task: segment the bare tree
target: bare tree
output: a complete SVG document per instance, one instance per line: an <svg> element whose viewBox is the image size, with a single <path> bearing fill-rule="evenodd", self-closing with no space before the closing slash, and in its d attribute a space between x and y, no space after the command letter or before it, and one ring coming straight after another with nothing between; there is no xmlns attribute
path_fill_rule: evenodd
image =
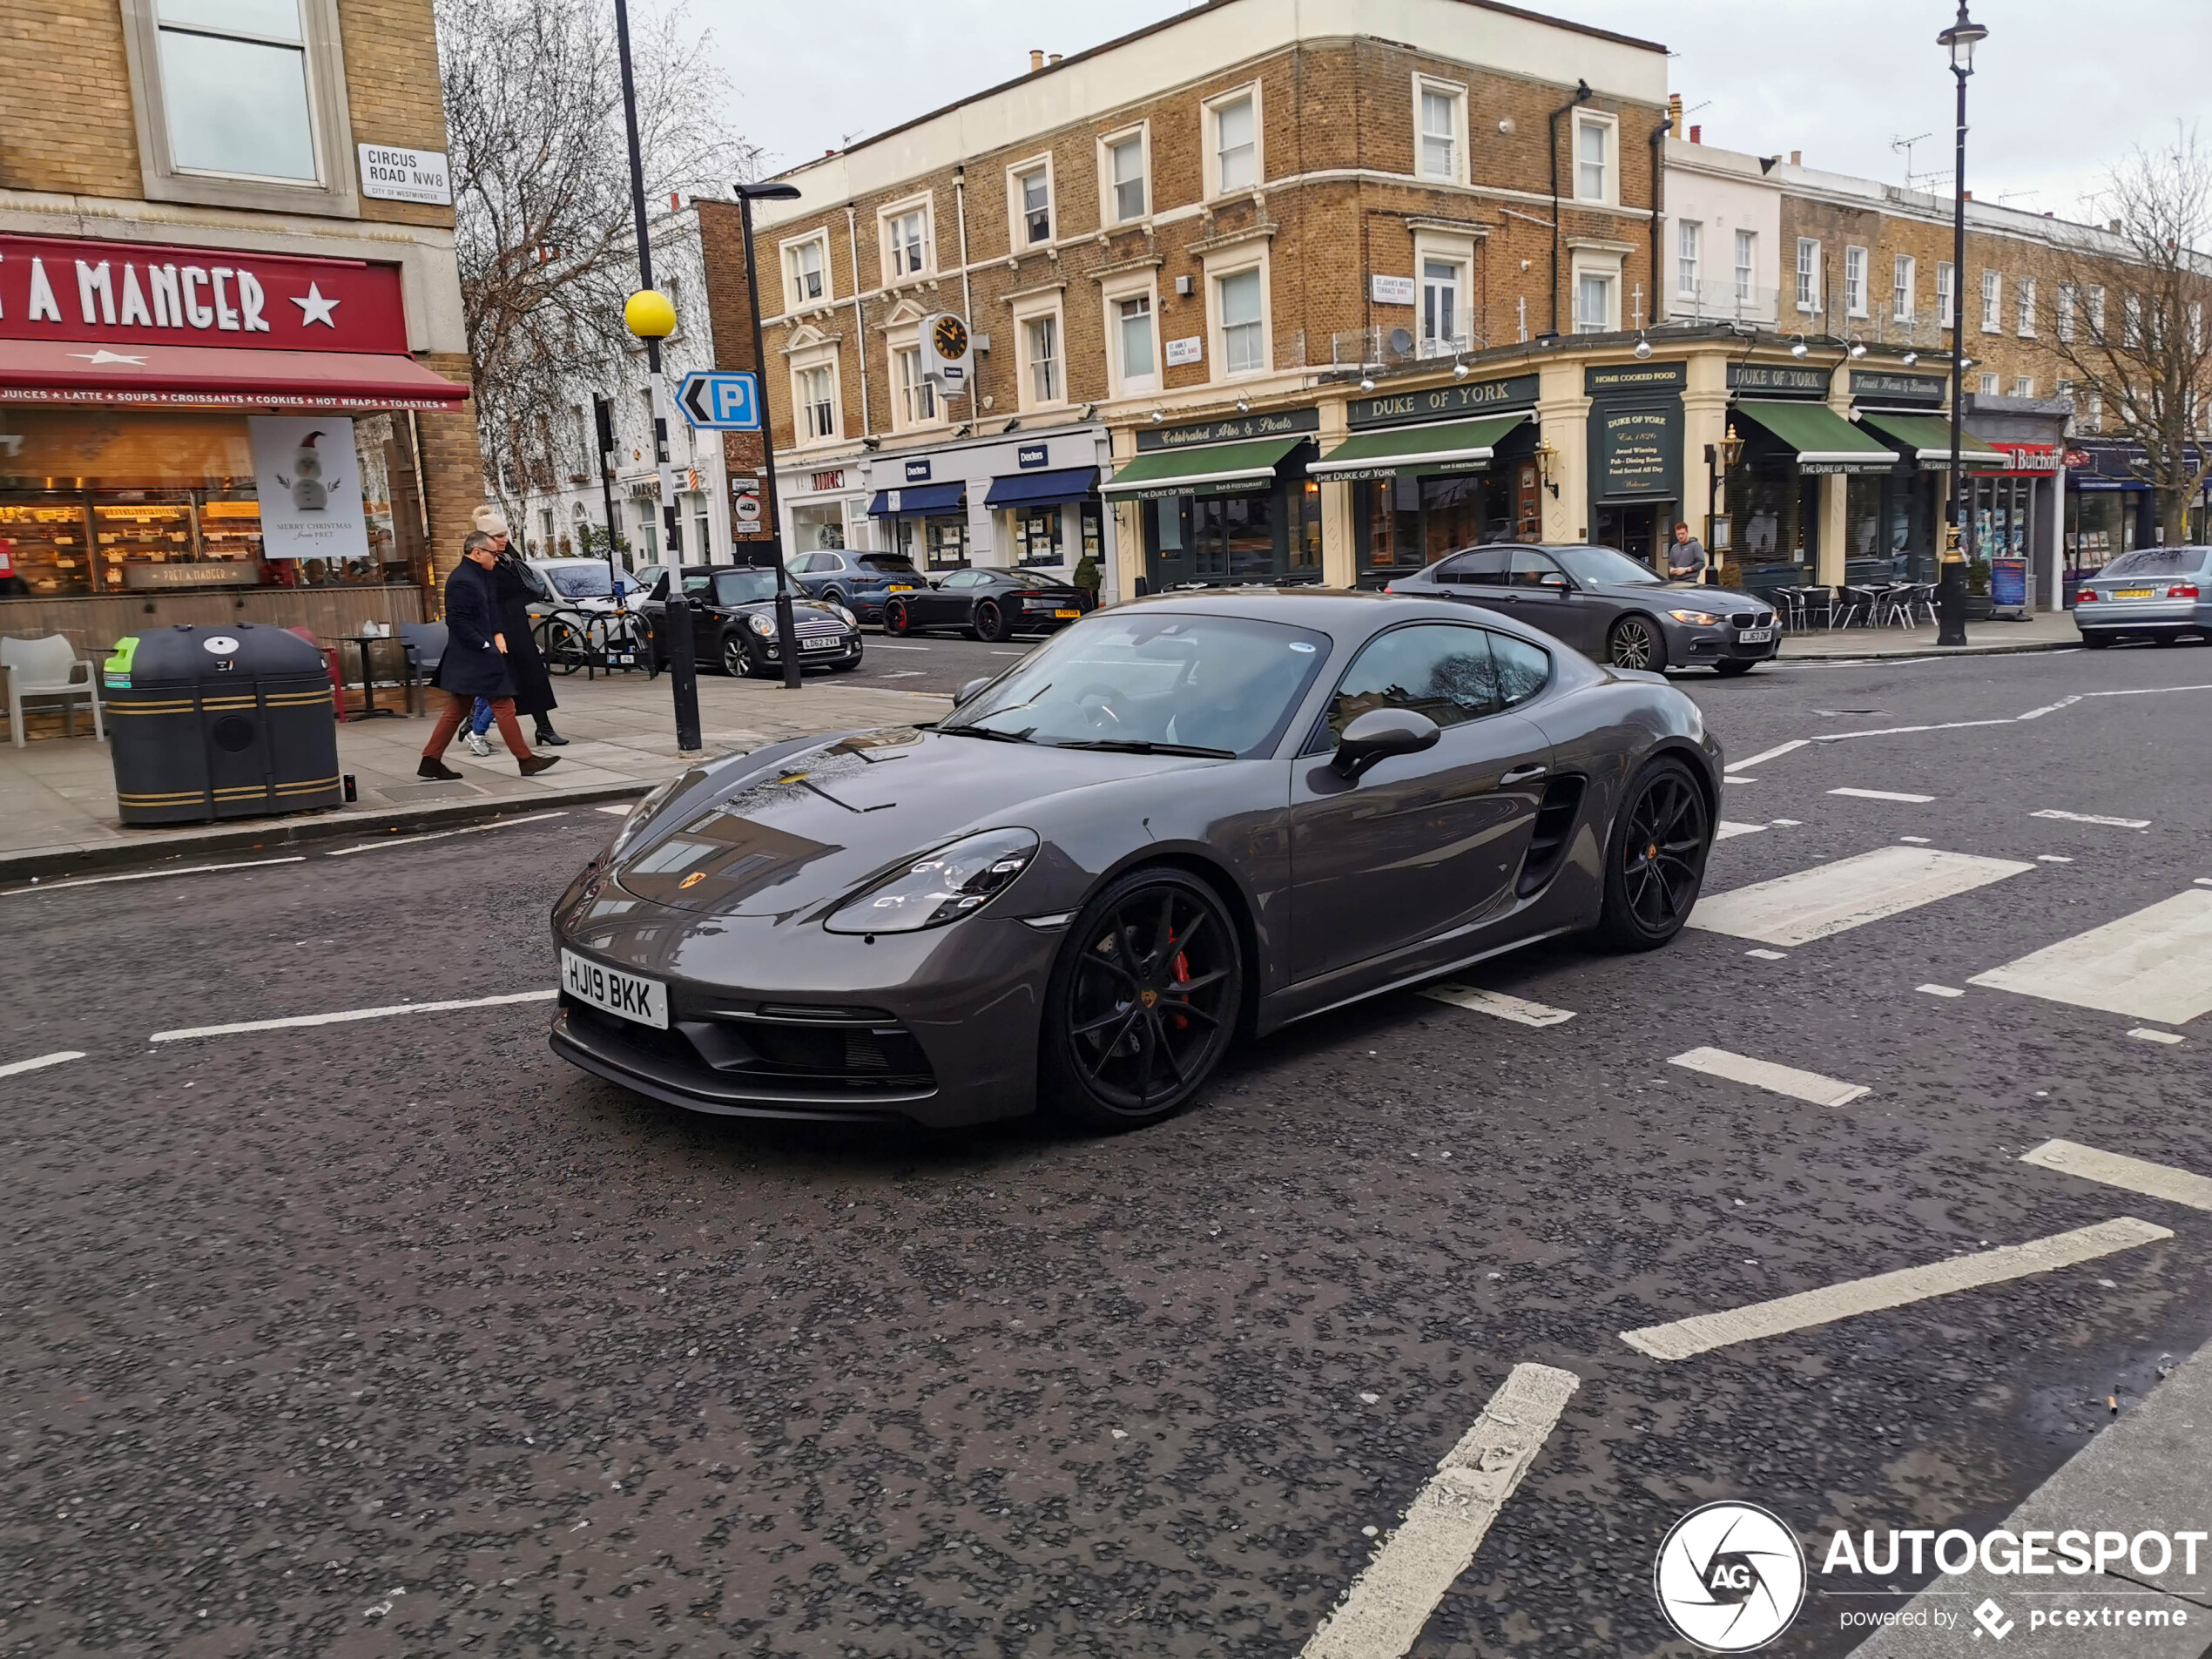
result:
<svg viewBox="0 0 2212 1659"><path fill-rule="evenodd" d="M2071 374L2076 399L2095 398L2107 428L2133 441L2144 453L2134 469L2152 487L2168 543L2184 540L2186 509L2212 473L2212 445L2203 438L2212 408L2212 339L2205 315L2212 305L2212 158L2194 129L2178 130L2170 146L2136 152L2114 169L2089 206L2106 230L2083 234L2060 259L2054 347Z"/></svg>
<svg viewBox="0 0 2212 1659"><path fill-rule="evenodd" d="M550 488L582 459L563 460L555 434L567 432L563 399L591 368L634 344L622 327L623 302L638 281L616 35L608 0L436 0L446 111L455 190L456 247L478 415L490 489L508 509L534 487ZM680 7L631 23L640 135L649 207L685 192L725 195L732 180L752 177L759 152L738 138L722 118L729 88L704 31L692 32Z"/></svg>

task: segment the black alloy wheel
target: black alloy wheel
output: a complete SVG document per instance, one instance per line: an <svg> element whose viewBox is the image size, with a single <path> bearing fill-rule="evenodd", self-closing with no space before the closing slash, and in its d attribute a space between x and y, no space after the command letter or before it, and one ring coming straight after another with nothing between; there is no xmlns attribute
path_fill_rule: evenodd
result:
<svg viewBox="0 0 2212 1659"><path fill-rule="evenodd" d="M911 624L907 604L902 601L894 598L887 600L883 613L883 625L887 633L894 637L907 637L911 631Z"/></svg>
<svg viewBox="0 0 2212 1659"><path fill-rule="evenodd" d="M1041 1066L1043 1104L1096 1130L1121 1130L1161 1121L1187 1103L1217 1068L1235 1032L1242 997L1243 954L1236 927L1217 895L1206 883L1179 869L1139 869L1115 883L1086 907L1068 934L1048 988Z"/></svg>
<svg viewBox="0 0 2212 1659"><path fill-rule="evenodd" d="M1702 792L1683 762L1663 756L1648 764L1633 779L1616 812L1608 853L1600 934L1609 946L1623 951L1649 950L1668 943L1683 927L1699 895L1711 840L1711 816Z"/></svg>
<svg viewBox="0 0 2212 1659"><path fill-rule="evenodd" d="M734 678L755 678L760 671L753 649L746 638L742 624L724 633L720 657L724 673Z"/></svg>
<svg viewBox="0 0 2212 1659"><path fill-rule="evenodd" d="M1004 616L1000 607L995 602L986 600L977 604L974 615L974 631L978 637L987 643L996 644L1006 638L1007 631Z"/></svg>
<svg viewBox="0 0 2212 1659"><path fill-rule="evenodd" d="M1608 661L1615 667L1657 671L1664 669L1666 658L1665 645L1655 624L1642 617L1631 616L1622 618L1609 632L1607 644Z"/></svg>

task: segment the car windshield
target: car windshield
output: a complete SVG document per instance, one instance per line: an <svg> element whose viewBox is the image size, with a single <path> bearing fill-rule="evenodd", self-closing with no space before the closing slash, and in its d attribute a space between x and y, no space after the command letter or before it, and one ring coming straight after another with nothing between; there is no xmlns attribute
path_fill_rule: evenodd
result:
<svg viewBox="0 0 2212 1659"><path fill-rule="evenodd" d="M1612 549L1593 546L1549 548L1548 551L1580 584L1648 585L1658 583L1661 579L1649 568Z"/></svg>
<svg viewBox="0 0 2212 1659"><path fill-rule="evenodd" d="M2124 554L2104 565L2096 574L2100 577L2138 577L2181 575L2196 572L2207 556L2206 548L2176 547L2141 550Z"/></svg>
<svg viewBox="0 0 2212 1659"><path fill-rule="evenodd" d="M1327 636L1291 625L1238 617L1151 612L1141 607L1104 613L1070 628L1031 654L995 685L940 724L939 731L1062 746L1202 752L1245 758L1271 749L1308 684L1330 653Z"/></svg>
<svg viewBox="0 0 2212 1659"><path fill-rule="evenodd" d="M717 571L712 577L714 603L726 607L773 599L776 590L776 580L772 571L745 570ZM696 590L693 586L697 578L686 577L686 590Z"/></svg>
<svg viewBox="0 0 2212 1659"><path fill-rule="evenodd" d="M903 574L915 574L915 567L911 559L902 555L872 554L860 556L857 562L861 568L874 571Z"/></svg>
<svg viewBox="0 0 2212 1659"><path fill-rule="evenodd" d="M612 594L612 579L610 567L602 561L579 559L536 567L558 597L572 599L608 597Z"/></svg>

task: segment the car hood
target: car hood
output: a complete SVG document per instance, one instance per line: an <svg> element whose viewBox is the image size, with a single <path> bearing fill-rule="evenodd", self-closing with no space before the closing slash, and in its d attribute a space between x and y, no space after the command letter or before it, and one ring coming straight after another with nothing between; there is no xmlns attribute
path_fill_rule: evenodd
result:
<svg viewBox="0 0 2212 1659"><path fill-rule="evenodd" d="M1030 827L1042 802L1166 770L1224 764L1200 758L1127 755L994 742L907 727L854 733L781 756L776 764L740 772L720 792L645 829L613 867L615 881L635 897L703 914L787 919L845 896L917 855L968 833L1003 826Z"/></svg>
<svg viewBox="0 0 2212 1659"><path fill-rule="evenodd" d="M1598 583L1588 590L1608 598L1650 604L1665 595L1668 607L1729 612L1743 610L1771 610L1773 605L1746 592L1697 583L1671 582L1661 584L1638 583Z"/></svg>

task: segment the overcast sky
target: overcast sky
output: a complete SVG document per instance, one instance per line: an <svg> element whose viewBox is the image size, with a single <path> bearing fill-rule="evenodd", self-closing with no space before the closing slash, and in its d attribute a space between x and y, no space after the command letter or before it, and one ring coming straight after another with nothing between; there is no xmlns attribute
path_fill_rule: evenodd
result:
<svg viewBox="0 0 2212 1659"><path fill-rule="evenodd" d="M1912 152L1913 173L1949 175L1953 102L1947 59L1933 37L1955 15L1955 3L1918 0L1521 0L1529 8L1662 43L1672 51L1671 80L1710 142L1761 154L1801 150L1808 165L1904 183L1906 162L1891 141L1930 133ZM691 17L711 30L738 95L732 115L745 137L767 151L771 167L788 166L1025 71L1030 47L1071 54L1186 8L1177 0L691 0ZM2212 112L2212 0L1975 0L1992 37L1982 45L1971 89L1967 184L1979 199L2071 214L2107 165L2136 144L2155 145Z"/></svg>

